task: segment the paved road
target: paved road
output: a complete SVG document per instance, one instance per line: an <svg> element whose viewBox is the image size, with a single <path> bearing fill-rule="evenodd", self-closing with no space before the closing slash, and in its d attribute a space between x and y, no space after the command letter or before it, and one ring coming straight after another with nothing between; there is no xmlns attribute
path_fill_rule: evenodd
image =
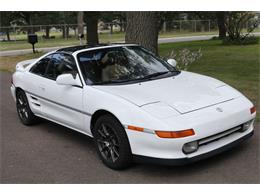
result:
<svg viewBox="0 0 260 195"><path fill-rule="evenodd" d="M0 139L1 143L0 176L0 183L260 183L259 176L259 137L260 123L256 124L255 135L249 140L240 146L222 154L206 160L188 166L180 167L168 167L149 165L134 165L133 167L123 171L114 171L107 168L101 163L96 154L92 140L86 136L80 134L61 126L45 121L37 125L30 127L23 126L16 115L15 106L10 94L9 88L10 82L10 73L0 73L0 103L1 135Z"/></svg>

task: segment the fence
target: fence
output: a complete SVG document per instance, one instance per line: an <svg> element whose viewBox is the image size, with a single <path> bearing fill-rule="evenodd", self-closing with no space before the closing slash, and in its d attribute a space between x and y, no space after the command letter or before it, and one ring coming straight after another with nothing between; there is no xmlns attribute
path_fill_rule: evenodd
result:
<svg viewBox="0 0 260 195"><path fill-rule="evenodd" d="M0 27L0 41L27 41L27 33L37 33L39 41L58 40L64 41L65 40L78 40L78 24L50 24L48 25L42 25L20 26L16 26ZM205 34L210 33L212 34L217 33L218 28L216 21L210 20L171 20L163 23L159 34L167 34L170 36L180 35L190 33L196 33ZM112 22L114 23L107 23L99 22L98 26L98 30L100 41L103 42L124 41L124 32L126 24L124 23ZM85 24L83 30L86 35L86 28ZM251 25L248 22L245 27Z"/></svg>
<svg viewBox="0 0 260 195"><path fill-rule="evenodd" d="M177 32L181 33L184 32L209 32L216 31L217 29L217 25L215 21L207 20L174 20L172 21L167 21L163 23L162 31L163 33L172 32Z"/></svg>

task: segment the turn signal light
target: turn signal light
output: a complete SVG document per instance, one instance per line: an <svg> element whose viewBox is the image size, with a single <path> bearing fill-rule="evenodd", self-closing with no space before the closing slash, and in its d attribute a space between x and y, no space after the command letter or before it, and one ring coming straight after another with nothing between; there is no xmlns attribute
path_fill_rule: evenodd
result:
<svg viewBox="0 0 260 195"><path fill-rule="evenodd" d="M140 131L144 131L144 128L134 126L128 125L127 128L131 130Z"/></svg>
<svg viewBox="0 0 260 195"><path fill-rule="evenodd" d="M193 129L186 129L188 130L174 131L155 131L156 135L160 137L161 138L179 138L195 135L195 133Z"/></svg>
<svg viewBox="0 0 260 195"><path fill-rule="evenodd" d="M254 105L250 110L251 114L255 113L256 111L256 107Z"/></svg>

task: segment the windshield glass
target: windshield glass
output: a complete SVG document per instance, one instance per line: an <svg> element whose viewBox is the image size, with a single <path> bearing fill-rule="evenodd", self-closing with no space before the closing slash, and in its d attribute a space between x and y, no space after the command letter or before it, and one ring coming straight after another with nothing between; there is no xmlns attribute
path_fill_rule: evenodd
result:
<svg viewBox="0 0 260 195"><path fill-rule="evenodd" d="M97 84L116 83L120 83L137 81L139 82L143 80L150 79L155 79L173 75L179 72L173 67L164 61L154 55L145 49L139 46L126 46L124 47L115 47L99 49L82 52L77 55L78 61L84 78L88 84Z"/></svg>

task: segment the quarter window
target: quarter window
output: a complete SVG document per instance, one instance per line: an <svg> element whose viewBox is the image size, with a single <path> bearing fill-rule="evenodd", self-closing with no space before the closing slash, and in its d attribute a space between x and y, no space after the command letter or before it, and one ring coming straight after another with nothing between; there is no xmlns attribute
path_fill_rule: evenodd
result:
<svg viewBox="0 0 260 195"><path fill-rule="evenodd" d="M51 56L48 56L44 58L37 62L30 70L30 72L41 76L44 76L45 73L49 62L51 58Z"/></svg>

